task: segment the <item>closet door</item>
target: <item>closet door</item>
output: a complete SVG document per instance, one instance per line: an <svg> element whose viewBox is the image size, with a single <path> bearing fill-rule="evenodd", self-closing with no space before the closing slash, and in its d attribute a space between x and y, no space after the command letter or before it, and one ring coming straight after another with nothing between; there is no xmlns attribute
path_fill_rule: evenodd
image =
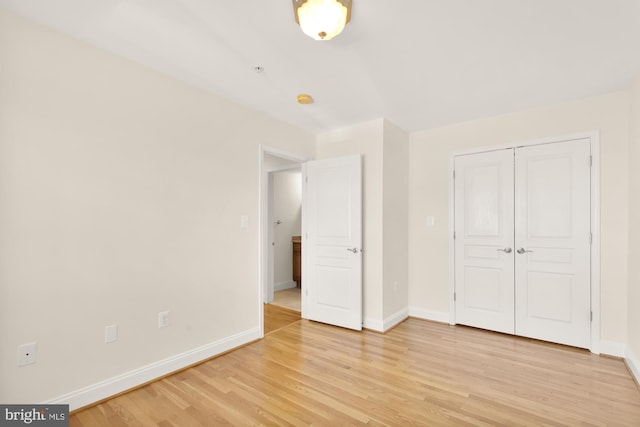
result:
<svg viewBox="0 0 640 427"><path fill-rule="evenodd" d="M588 139L518 148L515 157L515 277L516 315L515 334L585 348L590 346L590 186L590 143Z"/></svg>
<svg viewBox="0 0 640 427"><path fill-rule="evenodd" d="M475 154L455 157L454 208L455 234L455 306L457 323L508 333L514 333L514 208L513 149Z"/></svg>

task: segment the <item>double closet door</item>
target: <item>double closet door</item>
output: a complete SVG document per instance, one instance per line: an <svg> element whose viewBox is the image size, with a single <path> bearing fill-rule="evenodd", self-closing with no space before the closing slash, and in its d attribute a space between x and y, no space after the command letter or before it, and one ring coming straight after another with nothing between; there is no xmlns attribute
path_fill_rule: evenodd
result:
<svg viewBox="0 0 640 427"><path fill-rule="evenodd" d="M590 266L591 224L590 139L569 141L455 156L454 190L455 314L456 323L585 348L590 346L591 301Z"/></svg>

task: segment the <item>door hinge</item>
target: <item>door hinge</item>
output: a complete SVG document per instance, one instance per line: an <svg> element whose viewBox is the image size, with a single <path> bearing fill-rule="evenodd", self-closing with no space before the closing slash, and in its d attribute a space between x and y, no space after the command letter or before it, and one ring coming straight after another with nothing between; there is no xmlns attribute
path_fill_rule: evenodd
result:
<svg viewBox="0 0 640 427"><path fill-rule="evenodd" d="M455 181L455 169L453 172L453 178Z"/></svg>
<svg viewBox="0 0 640 427"><path fill-rule="evenodd" d="M589 166L592 167L593 165L593 157L591 154L589 157Z"/></svg>
<svg viewBox="0 0 640 427"><path fill-rule="evenodd" d="M593 319L593 311L590 311L590 320L592 323Z"/></svg>
<svg viewBox="0 0 640 427"><path fill-rule="evenodd" d="M453 238L455 241L456 237L456 233L454 230L453 234Z"/></svg>
<svg viewBox="0 0 640 427"><path fill-rule="evenodd" d="M454 292L454 299L453 297L454 301L455 302L457 298L456 292Z"/></svg>
<svg viewBox="0 0 640 427"><path fill-rule="evenodd" d="M590 233L589 238L589 240L590 246L593 242L593 233Z"/></svg>

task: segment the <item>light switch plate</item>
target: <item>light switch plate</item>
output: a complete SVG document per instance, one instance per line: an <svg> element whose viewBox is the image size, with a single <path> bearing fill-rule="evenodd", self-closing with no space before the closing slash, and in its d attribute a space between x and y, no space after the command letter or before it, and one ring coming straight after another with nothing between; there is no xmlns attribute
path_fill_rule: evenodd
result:
<svg viewBox="0 0 640 427"><path fill-rule="evenodd" d="M170 311L163 311L158 313L158 328L164 328L170 326Z"/></svg>
<svg viewBox="0 0 640 427"><path fill-rule="evenodd" d="M117 341L118 330L118 326L116 325L110 325L105 327L105 343L110 343L116 341Z"/></svg>

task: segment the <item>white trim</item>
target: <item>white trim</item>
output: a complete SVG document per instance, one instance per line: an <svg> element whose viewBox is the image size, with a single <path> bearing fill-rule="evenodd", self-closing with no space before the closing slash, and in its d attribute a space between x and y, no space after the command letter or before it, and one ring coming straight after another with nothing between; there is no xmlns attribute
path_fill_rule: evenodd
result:
<svg viewBox="0 0 640 427"><path fill-rule="evenodd" d="M268 171L265 178L267 182L266 185L266 217L265 226L266 240L264 248L266 252L265 257L266 260L265 283L262 288L264 293L263 298L264 304L273 303L275 288L274 284L275 270L275 249L273 244L274 240L274 193L274 172Z"/></svg>
<svg viewBox="0 0 640 427"><path fill-rule="evenodd" d="M279 291L294 288L296 287L296 282L292 280L288 280L290 281L281 282L276 284L274 284L274 291Z"/></svg>
<svg viewBox="0 0 640 427"><path fill-rule="evenodd" d="M378 332L384 332L384 321L380 320L367 318L363 318L363 328L366 329L372 330Z"/></svg>
<svg viewBox="0 0 640 427"><path fill-rule="evenodd" d="M599 137L599 133L598 129L593 131L587 131L574 134L557 136L553 137L540 138L522 141L518 141L494 146L489 146L473 148L462 150L458 150L452 153L451 157L463 155L502 150L506 149L554 143L572 141L581 139Z"/></svg>
<svg viewBox="0 0 640 427"><path fill-rule="evenodd" d="M617 357L621 357L621 358L625 357L626 351L626 347L624 343L615 342L609 341L603 341L599 343L600 354Z"/></svg>
<svg viewBox="0 0 640 427"><path fill-rule="evenodd" d="M363 319L363 328L371 330L378 332L385 333L405 320L409 317L409 308L404 308L389 316L381 320L366 318Z"/></svg>
<svg viewBox="0 0 640 427"><path fill-rule="evenodd" d="M450 313L430 310L425 309L417 307L409 307L409 316L426 320L438 322L443 323L450 323L451 318Z"/></svg>
<svg viewBox="0 0 640 427"><path fill-rule="evenodd" d="M449 159L449 288L449 302L450 312L447 317L450 324L455 325L455 304L454 300L455 286L454 241L453 237L454 229L454 184L453 177L455 156L527 146L555 143L581 139L590 139L592 160L591 175L591 230L593 237L591 248L591 309L593 313L593 318L591 324L591 343L589 348L592 353L600 354L601 348L600 335L601 321L601 284L600 280L601 262L600 185L600 132L596 130L563 136L552 137L516 142L496 146L470 149L452 152Z"/></svg>
<svg viewBox="0 0 640 427"><path fill-rule="evenodd" d="M254 328L243 332L191 350L116 376L100 382L49 400L43 404L70 404L70 410L75 410L97 402L185 368L240 346L256 340L262 337L259 328Z"/></svg>
<svg viewBox="0 0 640 427"><path fill-rule="evenodd" d="M625 361L636 381L640 384L640 359L633 353L631 349L627 347Z"/></svg>
<svg viewBox="0 0 640 427"><path fill-rule="evenodd" d="M448 178L449 186L449 227L448 231L449 241L449 273L448 277L449 283L449 310L447 322L451 325L456 325L455 296L455 241L454 237L455 227L455 183L454 179L455 163L455 155L451 155L449 161L449 180Z"/></svg>
<svg viewBox="0 0 640 427"><path fill-rule="evenodd" d="M591 310L593 314L591 326L591 344L590 351L595 354L600 354L601 350L601 284L601 223L600 162L600 136L599 131L594 131L590 135L592 161L591 174L591 229L592 233L591 256Z"/></svg>
<svg viewBox="0 0 640 427"><path fill-rule="evenodd" d="M383 330L385 333L405 320L409 317L409 308L404 308L389 316L383 320Z"/></svg>

